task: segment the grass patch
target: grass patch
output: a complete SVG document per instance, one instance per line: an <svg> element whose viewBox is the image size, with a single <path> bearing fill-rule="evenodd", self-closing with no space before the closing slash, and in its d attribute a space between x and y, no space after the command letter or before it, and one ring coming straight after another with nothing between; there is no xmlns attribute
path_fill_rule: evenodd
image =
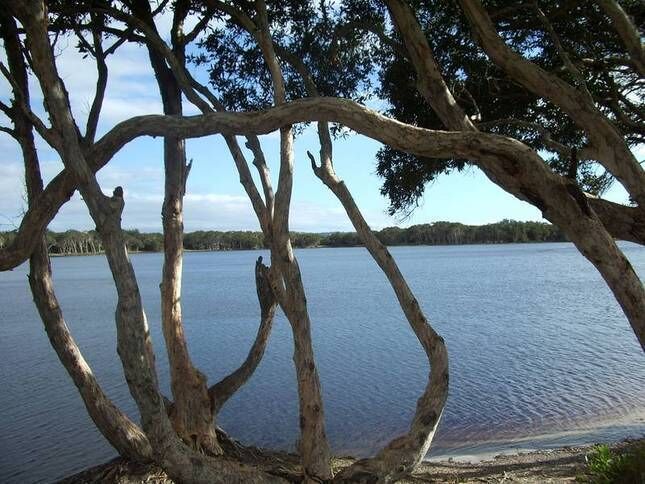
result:
<svg viewBox="0 0 645 484"><path fill-rule="evenodd" d="M587 473L583 476L579 476L577 480L594 484L645 484L645 443L641 442L633 446L622 451L613 451L606 445L595 445L592 450L585 458L587 462Z"/></svg>

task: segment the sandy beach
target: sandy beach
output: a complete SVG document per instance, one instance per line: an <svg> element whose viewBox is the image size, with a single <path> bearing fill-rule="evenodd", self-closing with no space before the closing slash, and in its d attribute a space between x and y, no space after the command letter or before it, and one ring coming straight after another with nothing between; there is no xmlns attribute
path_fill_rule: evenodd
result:
<svg viewBox="0 0 645 484"><path fill-rule="evenodd" d="M580 447L564 447L556 449L496 456L492 459L480 460L476 462L464 462L455 460L424 462L410 478L399 482L406 483L492 483L512 482L523 483L545 483L590 482L585 458L593 449L593 445ZM133 464L121 459L116 459L110 462L90 469L62 480L59 484L81 484L103 482L126 484L144 483L159 484L170 484L174 483L157 466ZM272 467L286 477L298 482L296 458L291 454L271 453L274 462ZM625 441L609 445L613 451L624 452L639 446L645 445L645 439ZM333 465L336 471L352 463L354 459L350 457L334 459Z"/></svg>

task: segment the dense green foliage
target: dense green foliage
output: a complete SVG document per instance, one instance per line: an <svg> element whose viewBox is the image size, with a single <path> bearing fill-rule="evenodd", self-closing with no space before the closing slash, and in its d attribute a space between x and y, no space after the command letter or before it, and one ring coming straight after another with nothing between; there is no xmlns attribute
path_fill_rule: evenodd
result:
<svg viewBox="0 0 645 484"><path fill-rule="evenodd" d="M546 223L504 220L497 223L478 226L471 226L458 223L444 222L415 225L407 228L389 227L377 232L378 238L385 244L390 246L403 245L438 245L549 242L566 240L558 228ZM208 251L256 249L265 247L262 232L242 231L197 231L184 234L184 249L189 250L204 250ZM103 249L96 231L83 231L69 230L65 232L47 232L47 239L50 253L70 255L100 253ZM293 232L290 237L295 248L324 247L348 247L361 245L357 234L353 232L313 233ZM130 252L160 252L163 248L163 236L159 233L142 233L137 230L127 230L126 235L126 243ZM15 232L0 232L0 248L9 243Z"/></svg>
<svg viewBox="0 0 645 484"><path fill-rule="evenodd" d="M327 1L268 0L267 7L277 54L284 70L287 99L308 97L302 77L293 64L294 57L309 71L320 95L345 97L361 101L378 98L386 114L405 123L435 129L446 128L418 91L416 75L383 3L377 0ZM539 151L554 172L573 178L583 191L600 196L611 184L614 178L594 161L578 156L589 142L585 133L556 106L524 88L491 61L474 39L468 24L456 2L414 0L409 2L431 46L442 73L457 101L480 130L514 137ZM522 3L505 0L489 0L485 4L498 31L508 46L546 71L586 90L600 109L620 131L629 145L635 146L645 142L645 130L641 122L644 85L638 75L622 58L624 47L599 6L595 2L545 1ZM199 53L189 57L193 62L208 68L211 86L227 108L233 110L265 109L272 103L272 85L269 73L251 36L235 22L223 16L222 22L201 41ZM423 195L426 185L441 174L463 169L469 163L462 159L433 159L414 156L385 146L377 154L377 172L383 179L381 192L390 199L390 213L411 211ZM621 3L638 25L643 25L645 13L642 2L627 0ZM240 2L238 6L251 17L252 5ZM335 127L334 134L347 133ZM567 67L564 55L574 68ZM600 27L604 35L596 35Z"/></svg>
<svg viewBox="0 0 645 484"><path fill-rule="evenodd" d="M645 444L641 443L623 453L619 453L611 450L607 445L598 445L594 447L592 452L586 457L587 462L588 476L581 476L578 480L589 482L596 484L616 484L645 482Z"/></svg>
<svg viewBox="0 0 645 484"><path fill-rule="evenodd" d="M587 145L587 136L560 109L525 89L489 60L474 40L467 22L455 1L430 0L411 3L452 92L461 106L481 130L513 137L540 151L554 172L573 177L583 191L600 195L610 186L613 178L595 162L577 159L576 153ZM617 61L623 54L623 46L599 7L593 2L545 1L522 3L499 0L485 3L497 28L507 45L545 70L575 85L582 82L601 110L623 134L628 144L635 146L645 141L643 125L637 121L642 114L643 85L637 73ZM391 212L412 210L424 192L426 184L441 174L464 168L465 160L420 158L385 147L379 151L377 172L385 179L381 192L391 200ZM434 129L446 129L417 90L415 71L406 56L390 44L383 44L380 56L378 97L389 102L388 115L407 123ZM620 2L638 25L643 25L645 10L641 1ZM577 79L563 65L562 53L556 48L553 31L581 77ZM389 34L399 42L397 31ZM537 12L538 8L545 15L541 18ZM378 11L372 5L369 12ZM601 27L603 35L596 34Z"/></svg>

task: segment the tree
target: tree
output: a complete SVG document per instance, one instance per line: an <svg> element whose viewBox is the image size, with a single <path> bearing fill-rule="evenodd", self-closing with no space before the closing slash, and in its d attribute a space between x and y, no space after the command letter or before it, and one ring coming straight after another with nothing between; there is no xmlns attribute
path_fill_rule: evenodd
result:
<svg viewBox="0 0 645 484"><path fill-rule="evenodd" d="M581 42L604 72L589 82L561 36L556 7L522 6L494 2L496 25L479 1L459 1L466 22L455 23L443 1L411 5L401 0L347 2L339 5L309 2L191 2L179 0L172 4L173 25L168 45L157 30L153 19L169 2L153 7L146 1L80 2L71 11L64 3L30 0L7 3L1 25L9 66L1 69L14 88L12 105L0 105L14 125L2 130L18 139L25 157L29 206L15 237L0 250L0 268L8 269L32 256L32 291L45 325L67 338L51 338L100 430L121 453L136 459L152 459L179 482L262 482L282 479L267 463L241 464L225 453L212 425L222 404L248 379L261 359L277 304L287 316L293 332L301 428L300 451L305 481L394 481L410 473L427 452L442 414L448 390L448 357L442 338L433 330L389 252L365 220L345 183L334 173L333 136L343 126L389 145L380 156L387 192L393 194L393 208L404 208L422 192L420 181L471 162L509 193L538 207L598 269L620 303L641 345L645 348L645 290L611 235L643 243L644 173L629 147L641 139L638 101L627 94L642 84L643 50L632 23L615 1L599 1L590 18L607 15L621 38L599 46L592 40ZM317 122L320 157L309 154L312 170L342 204L360 239L390 282L408 322L426 353L431 368L408 433L393 440L373 458L359 461L333 477L324 425L324 409L314 354L305 292L289 229L294 157L294 123ZM205 376L192 365L184 337L179 303L183 229L182 202L189 170L183 145L185 138L223 134L271 254L270 268L258 261L255 272L262 315L257 337L244 365L220 382L208 388ZM94 221L119 295L116 313L118 348L126 379L141 414L141 429L103 397L64 326L47 271L43 238L47 225L78 188ZM127 142L144 135L164 136L165 194L163 209L165 261L162 281L163 327L171 368L173 402L160 393L147 323L127 249L128 234L120 225L125 200L121 186L104 196L95 175ZM121 122L96 141L95 132L107 81L105 57L126 41L146 45L164 106L164 115L141 116ZM76 124L52 51L51 31L75 33L81 49L95 60L98 74L97 93L84 131ZM587 168L589 159L598 162L625 187L637 206L624 207L586 196L582 190L603 185ZM489 67L499 77L505 95L518 84L521 101L517 106L498 108L492 92L468 93L481 87L470 74ZM375 59L383 66L380 91L392 101L391 119L361 106L360 90L369 85ZM33 137L34 129L60 156L66 168L43 189ZM258 135L280 129L280 168L275 193ZM210 88L195 81L185 48L207 25L210 30L194 60L198 64L212 63ZM30 108L26 64L43 90L50 128ZM525 135L526 123L565 116L561 126L551 122L552 133L531 126L538 136ZM525 236L517 225L502 223L494 239L522 240ZM258 188L235 135L244 136L260 181ZM461 105L487 116L503 116L485 130ZM449 243L460 238L460 227L441 226L441 239ZM415 78L395 89L403 66L412 66ZM448 40L468 35L477 39L454 52ZM203 113L199 116L183 117L183 96ZM195 29L185 34L182 27L189 13L199 17ZM433 19L450 26L443 38L427 23ZM617 57L619 67L638 73L612 74L610 58ZM409 241L424 240L428 233L421 228L410 231ZM533 60L531 47L548 41L550 45ZM600 103L596 98L611 88L616 97ZM546 161L537 150L554 149L552 159ZM498 31L500 25L510 31L508 44Z"/></svg>
<svg viewBox="0 0 645 484"><path fill-rule="evenodd" d="M554 103L518 83L499 66L484 55L470 30L467 20L456 4L443 2L424 2L416 6L415 13L434 52L437 64L456 98L475 125L482 130L514 137L544 153L545 160L556 173L573 178L583 191L599 197L612 181L611 173L599 167L584 131ZM518 5L498 2L490 6L491 16L507 45L539 66L584 89L620 132L630 147L643 142L643 127L639 120L638 107L630 100L642 87L642 80L626 58L619 37L611 32L596 36L596 27L608 24L602 9L591 2L528 2ZM407 122L435 129L443 127L442 122L433 111L425 109L422 97L416 88L414 71L403 49L394 49L384 44L381 57L382 73L379 94L391 103L390 115ZM392 211L405 210L423 193L423 183L433 178L446 169L462 168L466 160L435 160L416 158L385 148L379 153L379 172L386 177L382 191L390 197ZM639 15L637 2L626 2L632 13ZM400 37L392 32L392 44L399 45ZM570 21L572 17L579 20L572 25Z"/></svg>

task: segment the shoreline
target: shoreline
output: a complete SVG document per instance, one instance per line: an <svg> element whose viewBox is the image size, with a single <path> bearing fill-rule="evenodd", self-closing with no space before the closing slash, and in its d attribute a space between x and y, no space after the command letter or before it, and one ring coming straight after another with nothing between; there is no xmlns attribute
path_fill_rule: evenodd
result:
<svg viewBox="0 0 645 484"><path fill-rule="evenodd" d="M501 482L508 481L524 483L545 483L586 482L589 477L587 466L587 456L597 444L580 446L564 446L559 448L517 452L512 454L500 454L473 462L464 462L453 458L437 460L424 460L410 478L398 482L405 483ZM161 469L151 464L136 464L117 457L111 461L88 469L58 481L58 484L87 484L97 482L111 482L125 484L149 482L157 484L174 484ZM622 453L645 448L645 436L637 439L627 439L617 443L606 444L613 451ZM295 454L268 451L269 455L281 464L297 461ZM357 459L349 457L333 457L332 464L335 473L352 463Z"/></svg>
<svg viewBox="0 0 645 484"><path fill-rule="evenodd" d="M440 247L461 247L484 246L517 245L569 244L574 245L569 241L526 241L522 242L479 242L467 243L445 244L395 244L386 246L389 248ZM183 249L183 253L214 253L262 251L268 251L269 249L265 247L257 247L253 248L237 248L215 249ZM339 249L366 248L362 245L314 245L312 246L294 246L293 250L330 249ZM88 253L48 253L49 257L80 257L99 256L104 255L104 251ZM129 255L152 254L163 254L163 250L156 251L134 250L128 250Z"/></svg>

